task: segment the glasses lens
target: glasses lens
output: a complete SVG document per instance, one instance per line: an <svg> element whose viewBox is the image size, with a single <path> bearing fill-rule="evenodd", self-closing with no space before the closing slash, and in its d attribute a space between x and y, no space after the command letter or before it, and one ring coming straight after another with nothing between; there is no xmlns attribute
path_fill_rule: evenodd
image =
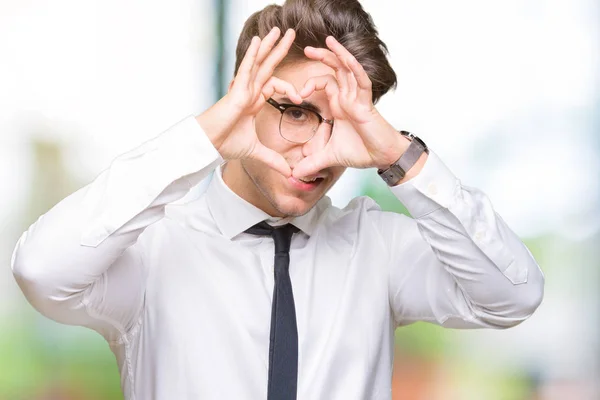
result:
<svg viewBox="0 0 600 400"><path fill-rule="evenodd" d="M280 129L282 136L286 139L293 142L302 143L311 139L315 133L319 125L319 117L315 112L301 108L295 107L288 107L283 113L281 118Z"/></svg>

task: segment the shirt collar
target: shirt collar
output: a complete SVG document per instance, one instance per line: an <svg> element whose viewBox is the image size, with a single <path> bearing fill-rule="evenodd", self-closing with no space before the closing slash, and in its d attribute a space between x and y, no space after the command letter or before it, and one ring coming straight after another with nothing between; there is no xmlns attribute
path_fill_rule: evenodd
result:
<svg viewBox="0 0 600 400"><path fill-rule="evenodd" d="M231 239L257 223L265 220L272 225L281 225L287 223L291 223L307 235L311 236L314 232L318 223L319 217L326 208L331 205L331 200L326 196L319 200L315 206L305 214L299 217L289 217L283 218L271 216L255 206L240 197L229 188L225 183L222 177L222 165L217 167L210 182L206 192L206 199L209 210L215 221L217 226L223 235Z"/></svg>

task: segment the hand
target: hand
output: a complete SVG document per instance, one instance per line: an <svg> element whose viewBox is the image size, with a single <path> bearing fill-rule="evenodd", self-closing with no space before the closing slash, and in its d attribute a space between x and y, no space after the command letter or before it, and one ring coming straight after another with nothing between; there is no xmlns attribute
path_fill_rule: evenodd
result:
<svg viewBox="0 0 600 400"><path fill-rule="evenodd" d="M325 40L329 49L305 47L305 55L309 58L323 63L335 70L335 76L329 75L310 78L300 92L301 98L308 98L314 91L322 90L326 92L334 122L334 126L331 138L322 150L306 157L295 166L293 175L298 178L314 174L321 170L334 165L358 168L367 168L371 167L386 168L398 159L411 143L402 137L378 112L372 103L372 83L364 69L352 55L336 40L330 36Z"/></svg>
<svg viewBox="0 0 600 400"><path fill-rule="evenodd" d="M225 160L251 158L263 162L287 177L291 176L290 166L283 156L265 146L259 141L254 126L254 119L265 103L275 92L285 95L296 104L300 104L302 100L294 86L273 76L273 72L277 66L286 55L295 38L295 32L290 29L286 33L277 46L273 48L280 35L279 28L275 27L270 33L261 40L257 37L253 38L227 95L197 119L221 155Z"/></svg>

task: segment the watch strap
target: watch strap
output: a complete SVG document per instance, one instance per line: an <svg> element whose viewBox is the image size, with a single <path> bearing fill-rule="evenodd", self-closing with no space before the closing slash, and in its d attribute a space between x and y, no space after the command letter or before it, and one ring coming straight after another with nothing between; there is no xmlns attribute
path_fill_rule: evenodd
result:
<svg viewBox="0 0 600 400"><path fill-rule="evenodd" d="M400 131L401 134L411 141L411 142L407 150L402 154L400 158L387 169L378 171L379 176L390 186L396 185L416 163L424 152L429 154L429 150L426 144L418 137L406 131Z"/></svg>

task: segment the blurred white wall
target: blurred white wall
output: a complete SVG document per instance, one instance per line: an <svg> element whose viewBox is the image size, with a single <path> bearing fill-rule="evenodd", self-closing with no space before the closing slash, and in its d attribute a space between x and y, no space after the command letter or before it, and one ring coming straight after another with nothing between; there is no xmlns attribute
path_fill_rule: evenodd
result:
<svg viewBox="0 0 600 400"><path fill-rule="evenodd" d="M2 298L23 300L6 293L14 293L15 285L9 270L10 252L16 241L14 230L25 212L30 194L32 156L30 142L35 139L48 139L62 145L67 170L80 182L90 182L116 156L151 138L187 115L197 114L212 103L215 91L214 60L215 49L212 0L131 1L59 0L50 2L39 0L3 0L0 4L0 156L0 265L0 303L7 307L8 302Z"/></svg>

